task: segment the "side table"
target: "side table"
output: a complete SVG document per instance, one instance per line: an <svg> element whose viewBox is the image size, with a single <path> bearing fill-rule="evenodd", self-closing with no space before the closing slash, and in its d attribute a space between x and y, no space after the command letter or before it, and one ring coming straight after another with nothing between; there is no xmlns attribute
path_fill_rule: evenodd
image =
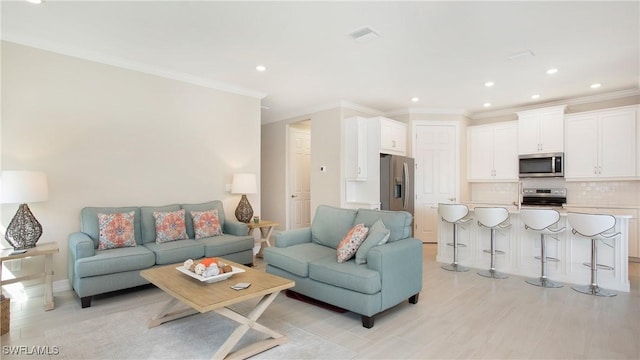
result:
<svg viewBox="0 0 640 360"><path fill-rule="evenodd" d="M15 251L11 249L0 250L0 270L3 262L5 261L31 257L44 256L44 273L37 273L6 280L2 280L2 275L0 271L0 288L5 285L37 278L44 275L44 309L47 311L55 308L53 294L53 288L52 284L53 278L53 254L59 252L58 244L54 242L50 242L46 243L41 243L32 248L27 249L25 253L11 254Z"/></svg>
<svg viewBox="0 0 640 360"><path fill-rule="evenodd" d="M249 235L253 235L253 231L259 227L261 233L260 244L260 249L256 255L257 258L262 258L262 254L266 244L267 248L271 246L269 239L275 227L279 225L279 223L271 221L260 220L258 223L250 222L247 224L249 228Z"/></svg>

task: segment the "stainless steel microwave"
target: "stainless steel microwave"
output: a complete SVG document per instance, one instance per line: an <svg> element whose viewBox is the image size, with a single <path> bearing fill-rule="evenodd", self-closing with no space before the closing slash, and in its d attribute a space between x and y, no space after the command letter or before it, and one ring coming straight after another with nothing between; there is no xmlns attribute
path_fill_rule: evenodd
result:
<svg viewBox="0 0 640 360"><path fill-rule="evenodd" d="M564 153L547 153L543 154L537 154L519 155L519 177L522 178L557 177L564 177Z"/></svg>

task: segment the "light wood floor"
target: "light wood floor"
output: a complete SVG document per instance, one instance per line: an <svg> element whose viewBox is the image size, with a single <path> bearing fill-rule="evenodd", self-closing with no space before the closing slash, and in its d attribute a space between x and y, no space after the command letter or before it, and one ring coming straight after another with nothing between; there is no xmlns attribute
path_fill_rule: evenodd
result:
<svg viewBox="0 0 640 360"><path fill-rule="evenodd" d="M526 284L521 277L513 276L505 280L497 280L480 277L473 270L465 273L452 273L440 269L440 264L435 262L436 245L426 244L424 248L424 285L417 305L404 303L377 317L374 329L365 329L361 325L359 316L351 313L341 314L331 312L282 296L266 311L278 312L281 320L353 351L358 359L396 359L400 358L431 359L457 358L468 359L574 359L639 359L640 352L640 263L630 263L631 293L621 293L613 298L600 298L577 293L568 286L558 289L543 289ZM166 300L166 293L149 286L111 296L95 297L91 308L81 309L79 301L71 290L55 294L56 310L45 312L42 308L42 298L34 298L22 303L11 303L11 332L1 337L2 345L20 345L35 346L43 344L43 334L46 329L117 312L131 304L157 304ZM264 269L264 263L259 259L256 264L257 269Z"/></svg>

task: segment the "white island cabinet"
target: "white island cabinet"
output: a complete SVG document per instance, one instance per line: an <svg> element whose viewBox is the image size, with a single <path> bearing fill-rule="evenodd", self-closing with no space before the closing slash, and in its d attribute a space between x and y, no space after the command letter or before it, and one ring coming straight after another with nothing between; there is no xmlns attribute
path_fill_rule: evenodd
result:
<svg viewBox="0 0 640 360"><path fill-rule="evenodd" d="M496 270L509 274L535 278L540 277L541 262L533 257L540 255L540 238L538 234L526 231L520 219L518 210L513 208L509 210L511 227L504 230L496 231L496 250L505 251L503 255L496 254ZM591 240L572 234L571 229L566 219L566 211L561 211L559 226L566 227L566 231L556 236L557 241L547 235L547 256L559 258L559 262L547 262L547 275L549 279L566 284L590 284L590 268L582 264L591 262ZM608 289L626 292L630 292L630 285L628 271L628 223L630 216L620 215L616 217L615 231L622 234L613 240L598 246L598 263L610 266L615 270L598 270L598 281L600 286ZM490 236L489 229L477 226L478 221L474 220L465 225L458 226L458 242L467 246L458 248L458 264L480 270L488 269L490 264L489 254L482 251L489 248ZM445 244L452 242L452 224L440 221L438 227L438 252L436 260L442 263L452 263L452 247ZM473 207L471 205L469 216L474 217ZM478 276L478 281L484 280Z"/></svg>

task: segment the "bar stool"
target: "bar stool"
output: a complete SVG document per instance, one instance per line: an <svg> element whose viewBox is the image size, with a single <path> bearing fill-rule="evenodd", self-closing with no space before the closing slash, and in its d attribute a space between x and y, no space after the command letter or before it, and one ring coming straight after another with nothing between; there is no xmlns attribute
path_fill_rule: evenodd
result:
<svg viewBox="0 0 640 360"><path fill-rule="evenodd" d="M495 270L495 254L504 254L504 252L495 249L495 231L497 230L506 229L512 225L508 222L509 214L506 208L500 207L476 207L474 210L477 221L479 226L489 228L491 233L490 250L483 250L483 251L491 254L491 260L490 269L478 272L478 275L491 278L500 279L504 279L508 278L508 275Z"/></svg>
<svg viewBox="0 0 640 360"><path fill-rule="evenodd" d="M448 243L446 244L453 247L453 261L451 264L441 265L442 269L457 272L464 272L469 271L469 268L462 266L457 263L457 247L466 247L466 244L459 244L457 240L457 226L460 224L465 224L471 221L473 218L466 218L469 212L468 207L462 204L448 204L438 203L438 213L441 217L443 221L453 224L453 243Z"/></svg>
<svg viewBox="0 0 640 360"><path fill-rule="evenodd" d="M586 294L598 296L609 297L616 296L616 293L598 286L597 281L597 272L598 268L606 270L613 270L613 267L597 263L597 240L611 240L621 234L620 232L612 233L604 233L610 230L615 226L615 219L612 215L597 214L570 213L567 216L573 234L591 239L591 263L583 263L591 268L591 281L589 285L579 286L572 286L573 290Z"/></svg>
<svg viewBox="0 0 640 360"><path fill-rule="evenodd" d="M557 224L560 218L559 212L555 210L539 209L521 209L520 216L526 230L540 234L541 250L540 261L541 259L541 277L537 278L527 279L526 282L532 285L548 288L560 288L564 286L548 279L546 273L546 267L547 261L557 261L559 259L547 257L546 252L546 246L545 235L554 235L565 231L565 227L559 228L557 227L551 228L551 226Z"/></svg>

